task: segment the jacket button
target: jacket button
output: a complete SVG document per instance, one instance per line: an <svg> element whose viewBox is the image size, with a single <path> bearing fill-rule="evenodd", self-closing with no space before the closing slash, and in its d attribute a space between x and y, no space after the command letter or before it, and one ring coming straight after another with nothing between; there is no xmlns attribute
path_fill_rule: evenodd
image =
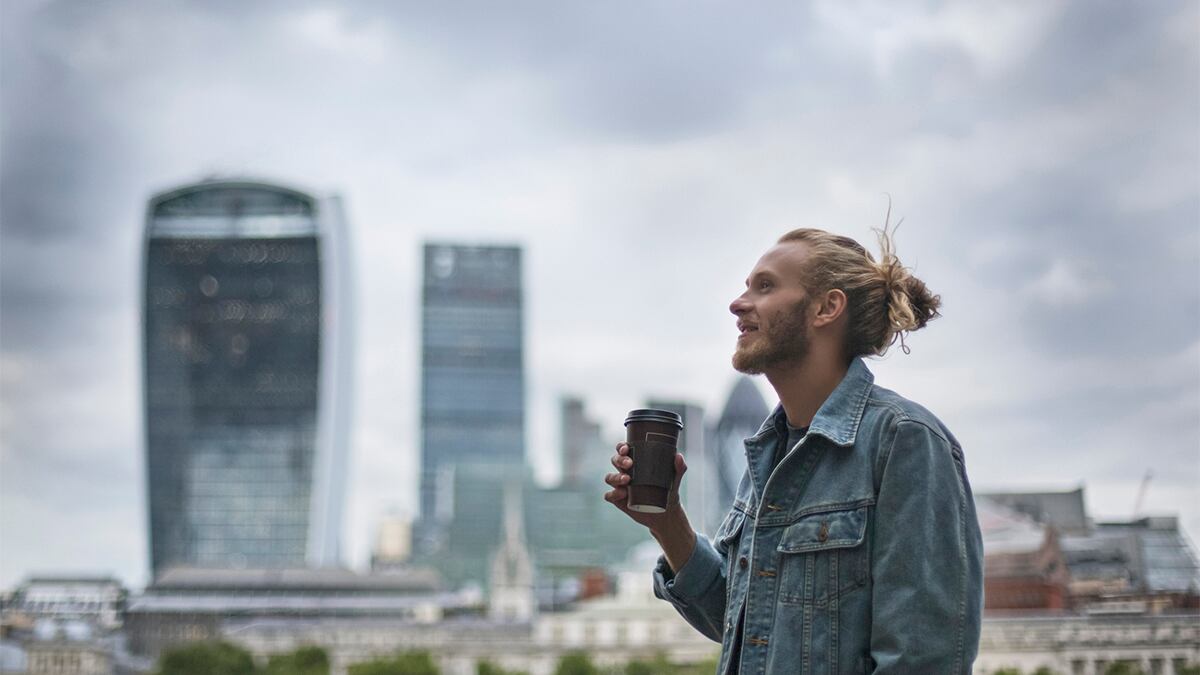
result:
<svg viewBox="0 0 1200 675"><path fill-rule="evenodd" d="M828 522L822 522L819 529L818 534L818 540L821 542L825 542L828 537Z"/></svg>
<svg viewBox="0 0 1200 675"><path fill-rule="evenodd" d="M748 562L747 558L743 556L739 558L738 564L740 568L744 570L748 567Z"/></svg>

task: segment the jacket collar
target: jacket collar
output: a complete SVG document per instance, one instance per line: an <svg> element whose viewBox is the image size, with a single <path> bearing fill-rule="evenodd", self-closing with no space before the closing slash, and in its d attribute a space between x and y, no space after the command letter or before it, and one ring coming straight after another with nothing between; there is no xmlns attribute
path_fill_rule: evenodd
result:
<svg viewBox="0 0 1200 675"><path fill-rule="evenodd" d="M838 446L848 447L853 445L874 380L873 375L861 358L856 357L851 363L843 379L820 407L809 428L809 433L824 436ZM779 403L769 417L764 421L759 430L747 443L759 444L770 434L776 434L776 424L782 424L785 412Z"/></svg>

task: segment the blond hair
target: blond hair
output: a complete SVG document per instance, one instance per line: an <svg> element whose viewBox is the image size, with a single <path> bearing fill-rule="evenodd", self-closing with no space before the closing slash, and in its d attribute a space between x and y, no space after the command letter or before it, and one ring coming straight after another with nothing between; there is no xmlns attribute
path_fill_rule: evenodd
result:
<svg viewBox="0 0 1200 675"><path fill-rule="evenodd" d="M930 321L939 316L940 296L932 294L924 283L903 266L895 254L894 239L895 227L890 234L885 220L884 228L875 230L882 253L878 262L863 246L851 238L812 228L795 229L781 236L778 243L801 242L808 246L808 257L801 273L806 289L814 296L837 288L846 294L848 319L844 347L847 358L874 355L882 356L898 339L904 352L910 352L904 341L905 334L921 329Z"/></svg>

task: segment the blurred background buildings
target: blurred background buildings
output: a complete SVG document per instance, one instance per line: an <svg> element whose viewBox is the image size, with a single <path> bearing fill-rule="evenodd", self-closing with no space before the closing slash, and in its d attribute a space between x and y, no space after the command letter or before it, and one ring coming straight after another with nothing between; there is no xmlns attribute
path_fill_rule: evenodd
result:
<svg viewBox="0 0 1200 675"><path fill-rule="evenodd" d="M153 582L133 591L111 577L31 576L3 598L0 671L38 673L148 673L163 654L191 644L227 640L261 659L315 644L327 651L333 672L401 650L429 650L446 673L474 673L481 662L546 675L567 655L581 651L613 669L634 658L696 665L717 649L650 594L649 572L658 551L642 530L602 500L615 434L607 437L581 397L563 394L559 408L560 480L539 485L525 451L524 299L521 278L522 248L446 242L425 244L421 317L421 514L381 513L369 572L350 571L338 555L350 401L344 394L351 320L346 236L338 202L259 181L220 180L187 185L152 197L147 216L145 267L145 395ZM1128 667L1156 674L1178 674L1200 659L1200 562L1174 516L1142 516L1119 522L1096 522L1088 515L1083 488L1063 492L981 492L976 497L986 553L985 624L977 674L1013 668L1093 675ZM680 444L690 466L683 500L701 533L716 530L746 465L741 440L755 434L770 409L751 378L739 375L715 420L694 402L659 397L645 405L679 412L686 426Z"/></svg>

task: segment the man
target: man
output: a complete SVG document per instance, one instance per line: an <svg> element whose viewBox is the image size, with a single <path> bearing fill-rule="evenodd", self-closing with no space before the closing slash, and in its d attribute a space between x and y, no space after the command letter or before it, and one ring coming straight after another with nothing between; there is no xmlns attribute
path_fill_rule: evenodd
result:
<svg viewBox="0 0 1200 675"><path fill-rule="evenodd" d="M627 511L625 502L631 462L626 444L618 444L605 498L648 529L665 552L653 574L656 595L670 602L693 627L722 645L719 673L969 673L978 648L982 603L982 543L959 442L927 409L875 385L862 357L883 354L894 342L938 316L939 300L895 258L887 231L880 232L881 260L877 263L858 242L815 229L792 230L762 256L731 306L740 334L732 361L738 371L766 376L781 402L754 437L745 440L748 466L730 511L710 542L695 535L677 495L687 464L676 454L677 477L666 513L654 515Z"/></svg>

